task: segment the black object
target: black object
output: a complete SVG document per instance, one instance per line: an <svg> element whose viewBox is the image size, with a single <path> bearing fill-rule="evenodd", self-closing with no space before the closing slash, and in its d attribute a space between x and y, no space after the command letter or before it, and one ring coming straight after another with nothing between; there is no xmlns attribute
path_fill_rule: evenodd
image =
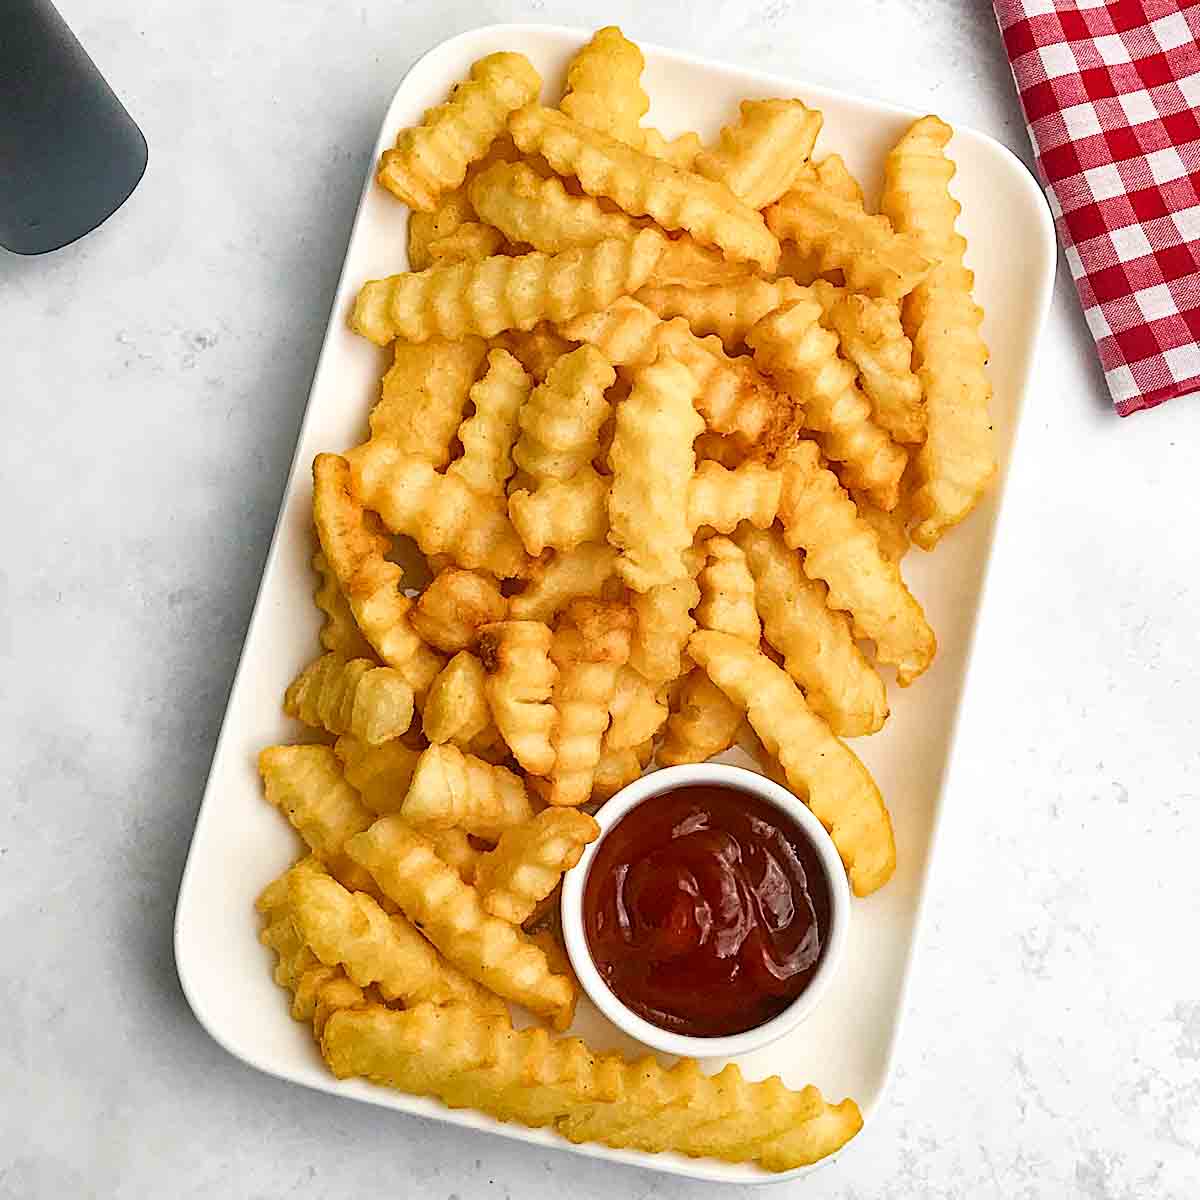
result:
<svg viewBox="0 0 1200 1200"><path fill-rule="evenodd" d="M145 138L49 0L0 0L0 245L19 254L39 254L62 247L94 229L120 207L141 180L149 156Z"/></svg>

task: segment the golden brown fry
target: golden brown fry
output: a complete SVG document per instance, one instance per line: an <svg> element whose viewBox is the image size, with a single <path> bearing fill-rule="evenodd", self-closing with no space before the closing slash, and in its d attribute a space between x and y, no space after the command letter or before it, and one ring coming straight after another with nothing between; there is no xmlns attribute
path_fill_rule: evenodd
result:
<svg viewBox="0 0 1200 1200"><path fill-rule="evenodd" d="M687 230L697 241L717 247L731 259L753 261L769 272L776 269L780 246L757 212L737 199L725 186L674 167L581 124L556 111L532 103L510 117L509 128L516 143L526 153L541 153L559 175L575 175L586 194L606 197L631 216L651 216L665 230Z"/></svg>
<svg viewBox="0 0 1200 1200"><path fill-rule="evenodd" d="M619 671L609 706L610 723L603 739L604 747L611 752L637 748L652 739L668 717L668 706L658 699L654 685L636 670L627 666ZM689 618L683 644L694 627Z"/></svg>
<svg viewBox="0 0 1200 1200"><path fill-rule="evenodd" d="M832 474L822 466L816 445L802 442L788 454L779 514L787 546L805 550L804 569L809 578L823 580L829 587L828 604L850 614L856 635L874 640L879 661L896 665L898 682L905 687L928 667L936 651L936 639L921 608L906 587L895 564L882 555L877 538L868 525L859 518L853 502Z"/></svg>
<svg viewBox="0 0 1200 1200"><path fill-rule="evenodd" d="M860 205L841 198L813 181L800 180L784 197L765 211L768 225L777 238L794 242L802 253L815 255L822 271L841 270L850 289L898 301L928 274L932 262L920 252L915 239L896 231L885 216L869 215Z"/></svg>
<svg viewBox="0 0 1200 1200"><path fill-rule="evenodd" d="M440 194L433 210L426 212L415 210L410 213L408 224L408 254L410 270L423 270L432 265L433 261L428 248L434 243L450 237L463 225L472 222L476 215L468 197L466 184L464 186Z"/></svg>
<svg viewBox="0 0 1200 1200"><path fill-rule="evenodd" d="M326 966L341 966L360 988L376 985L386 1001L401 1001L407 1007L426 1002L438 1005L467 1004L482 1014L507 1014L504 1002L445 960L404 915L389 915L367 894L349 891L326 874L293 874L288 883L293 922L315 954Z"/></svg>
<svg viewBox="0 0 1200 1200"><path fill-rule="evenodd" d="M607 26L597 31L589 42L576 53L568 68L566 91L560 104L561 111L574 120L630 144L639 145L642 133L640 123L649 108L649 99L639 83L644 66L644 58L639 48L625 37L617 26Z"/></svg>
<svg viewBox="0 0 1200 1200"><path fill-rule="evenodd" d="M937 265L904 303L904 326L913 343L913 363L926 397L927 439L917 457L913 540L926 551L932 549L948 529L963 519L977 505L997 470L990 407L992 389L985 370L988 352L980 331L984 311L972 300L973 274L964 264L966 241L954 228L961 208L948 191L955 167L944 151L954 131L933 115L918 120L886 157L883 209Z"/></svg>
<svg viewBox="0 0 1200 1200"><path fill-rule="evenodd" d="M747 713L752 727L771 753L778 757L787 775L789 787L803 798L828 830L846 866L854 892L866 896L887 882L895 867L895 849L890 818L875 783L862 763L809 707L789 675L750 645L730 635L700 630L689 641L689 652L719 688Z"/></svg>
<svg viewBox="0 0 1200 1200"><path fill-rule="evenodd" d="M759 528L767 528L774 522L778 511L783 482L782 471L751 462L730 470L715 461L708 460L699 464L689 489L687 508L689 527L695 529L707 526L725 534L731 533L741 521L747 521Z"/></svg>
<svg viewBox="0 0 1200 1200"><path fill-rule="evenodd" d="M417 346L408 342L397 342L393 364L383 378L383 396L371 411L371 437L390 438L402 446L404 453L421 457L440 469L450 461L450 445L462 420L462 412L487 348L481 337L466 337L460 342L450 342L438 337Z"/></svg>
<svg viewBox="0 0 1200 1200"><path fill-rule="evenodd" d="M448 265L461 262L478 261L502 253L506 243L504 235L492 226L478 222L465 222L456 229L453 234L431 241L427 248L430 265Z"/></svg>
<svg viewBox="0 0 1200 1200"><path fill-rule="evenodd" d="M399 815L412 826L424 830L459 828L472 835L494 842L507 829L528 819L533 811L521 779L506 769L465 754L452 744L431 745L422 752Z"/></svg>
<svg viewBox="0 0 1200 1200"><path fill-rule="evenodd" d="M711 681L703 670L694 667L684 678L667 720L665 737L657 755L660 764L668 766L706 761L733 745L744 716L743 712Z"/></svg>
<svg viewBox="0 0 1200 1200"><path fill-rule="evenodd" d="M554 254L576 247L589 246L608 239L630 239L645 225L623 213L605 210L592 196L571 194L557 176L542 178L525 163L497 163L475 178L470 189L471 201L480 215L512 242L528 244L538 251Z"/></svg>
<svg viewBox="0 0 1200 1200"><path fill-rule="evenodd" d="M469 395L475 411L458 429L458 436L463 448L463 455L449 466L447 474L456 476L479 494L501 497L505 494L505 486L514 469L512 450L518 434L518 415L531 390L532 382L516 358L503 349L493 349L488 356L486 376L471 387Z"/></svg>
<svg viewBox="0 0 1200 1200"><path fill-rule="evenodd" d="M551 973L545 955L517 928L485 912L476 889L462 881L454 870L439 859L428 840L398 817L383 817L348 843L348 853L372 875L380 888L453 964L466 974L500 996L551 1020L556 1028L566 1028L572 1018L577 993L569 979Z"/></svg>
<svg viewBox="0 0 1200 1200"><path fill-rule="evenodd" d="M708 559L697 580L701 599L695 610L696 620L700 627L727 633L741 638L757 648L763 632L756 602L755 582L745 554L738 544L723 536L714 536L702 545Z"/></svg>
<svg viewBox="0 0 1200 1200"><path fill-rule="evenodd" d="M571 808L548 808L521 825L511 828L502 835L496 849L483 857L478 867L475 884L485 909L493 915L519 925L529 918L539 901L551 894L565 871L577 864L585 846L599 836L599 827L591 816ZM588 794L591 789L591 777L588 773Z"/></svg>
<svg viewBox="0 0 1200 1200"><path fill-rule="evenodd" d="M342 766L346 781L359 793L362 803L374 813L380 815L399 811L409 787L420 753L398 740L372 747L351 736L343 735L335 742L334 751Z"/></svg>
<svg viewBox="0 0 1200 1200"><path fill-rule="evenodd" d="M398 670L418 698L422 697L441 667L441 660L418 636L409 619L413 603L401 591L402 569L386 557L391 542L351 492L350 466L344 458L323 453L314 459L314 518L322 549L361 631L385 664Z"/></svg>
<svg viewBox="0 0 1200 1200"><path fill-rule="evenodd" d="M632 1063L615 1054L597 1054L577 1039L554 1039L537 1026L517 1032L503 1017L483 1019L464 1006L440 1007L425 1004L402 1012L370 1005L333 1014L326 1026L321 1048L334 1074L341 1078L356 1075L412 1093L436 1096L452 1107L472 1105L502 1120L516 1120L535 1127L550 1125L572 1141L596 1140L658 1152L673 1150L695 1155L715 1154L729 1161L761 1161L777 1171L805 1165L835 1152L861 1128L861 1117L852 1100L830 1107L814 1087L791 1093L775 1079L747 1085L735 1064L729 1064L718 1076L706 1077L692 1060L683 1060L668 1070L650 1056Z"/></svg>
<svg viewBox="0 0 1200 1200"><path fill-rule="evenodd" d="M587 543L567 552L555 553L547 561L534 563L530 570L525 589L509 599L509 614L516 619L548 622L573 599L582 597L599 598L607 585L616 581L617 550L607 544Z"/></svg>
<svg viewBox="0 0 1200 1200"><path fill-rule="evenodd" d="M312 745L266 747L259 755L258 765L267 801L282 812L324 866L348 888L375 892L374 885L362 870L345 854L345 843L352 836L369 827L375 817L344 778L333 750L326 746Z"/></svg>
<svg viewBox="0 0 1200 1200"><path fill-rule="evenodd" d="M761 209L780 198L794 183L807 163L822 123L821 113L807 108L799 99L742 100L738 123L722 128L718 148L698 154L694 164L697 173L724 184L740 199L752 208Z"/></svg>
<svg viewBox="0 0 1200 1200"><path fill-rule="evenodd" d="M459 828L430 830L426 829L422 831L428 839L436 854L448 865L453 867L465 883L473 883L478 866L484 854L473 846L467 833Z"/></svg>
<svg viewBox="0 0 1200 1200"><path fill-rule="evenodd" d="M759 531L742 525L734 539L744 551L754 579L757 605L768 642L783 655L785 669L803 690L809 706L828 723L835 734L844 737L874 733L882 727L889 710L883 681L857 646L846 614L829 607L827 585L804 574L799 554L788 547L776 530Z"/></svg>
<svg viewBox="0 0 1200 1200"><path fill-rule="evenodd" d="M464 750L492 724L485 689L486 674L480 660L465 650L455 655L432 683L423 708L423 726L425 735L432 744L452 743Z"/></svg>
<svg viewBox="0 0 1200 1200"><path fill-rule="evenodd" d="M346 659L330 652L311 662L288 687L284 701L284 713L309 725L336 734L349 733L370 745L377 745L397 737L411 726L413 714L413 691L398 672L391 668L378 667L372 659Z"/></svg>
<svg viewBox="0 0 1200 1200"><path fill-rule="evenodd" d="M861 186L852 174L839 154L833 153L814 163L816 182L825 190L841 199L860 207L864 206L864 196Z"/></svg>
<svg viewBox="0 0 1200 1200"><path fill-rule="evenodd" d="M421 125L401 131L394 148L384 151L378 175L379 182L415 210L433 211L441 195L462 185L471 162L481 159L504 130L509 114L537 97L542 79L523 55L508 52L489 55L473 64L468 79L456 85L446 102L425 112Z"/></svg>
<svg viewBox="0 0 1200 1200"><path fill-rule="evenodd" d="M871 419L871 404L855 383L855 371L838 353L838 337L821 326L822 307L810 292L805 297L762 318L746 336L758 364L803 405L803 426L817 433L826 456L838 463L846 486L862 489L882 508L890 510L898 501L900 479L908 462L907 452Z"/></svg>
<svg viewBox="0 0 1200 1200"><path fill-rule="evenodd" d="M575 344L557 333L551 324L544 322L527 331L510 330L491 338L491 345L506 350L515 357L536 383L543 382L558 359L575 348Z"/></svg>
<svg viewBox="0 0 1200 1200"><path fill-rule="evenodd" d="M609 530L608 500L610 487L610 478L601 476L588 464L568 480L548 479L538 484L532 492L524 488L514 490L508 501L509 514L527 553L537 558L549 547L567 554L585 543L603 541Z"/></svg>
<svg viewBox="0 0 1200 1200"><path fill-rule="evenodd" d="M528 620L509 620L484 627L480 636L479 655L487 672L486 692L494 721L521 767L531 775L548 775L554 764L553 734L557 718L551 699L558 672L550 656L553 635L549 627L540 622Z"/></svg>
<svg viewBox="0 0 1200 1200"><path fill-rule="evenodd" d="M653 229L644 229L630 239L613 239L551 255L535 252L516 257L496 256L368 281L360 290L351 320L352 329L382 346L399 337L416 343L436 337L463 338L473 334L489 337L510 329L530 330L541 321L566 322L579 314L602 308L645 284L665 245L665 238Z"/></svg>
<svg viewBox="0 0 1200 1200"><path fill-rule="evenodd" d="M654 364L641 368L630 396L617 410L615 436L609 457L614 473L609 499L610 542L623 550L616 569L627 584L639 593L687 575L682 553L692 542L692 532L687 522L688 487L695 470L694 441L705 425L694 407L699 388L691 372L670 354L661 354Z"/></svg>
<svg viewBox="0 0 1200 1200"><path fill-rule="evenodd" d="M619 673L629 658L634 616L627 606L590 600L575 600L565 611L555 632L550 653L558 672L552 699L558 717L553 736L555 760L544 796L550 805L578 807L590 798L596 768Z"/></svg>
<svg viewBox="0 0 1200 1200"><path fill-rule="evenodd" d="M654 755L654 744L652 739L636 747L620 749L610 746L606 736L594 777L593 801L603 802L640 777Z"/></svg>
<svg viewBox="0 0 1200 1200"><path fill-rule="evenodd" d="M900 499L896 507L889 512L878 508L862 493L852 492L851 496L861 519L870 526L878 538L881 552L891 562L899 564L909 549L910 543L908 529L912 519L910 496L906 495L905 484L913 473L910 467L902 483Z"/></svg>
<svg viewBox="0 0 1200 1200"><path fill-rule="evenodd" d="M420 596L412 615L413 626L427 643L450 655L474 646L480 626L505 618L507 603L494 579L485 574L450 566L438 573Z"/></svg>
<svg viewBox="0 0 1200 1200"><path fill-rule="evenodd" d="M668 240L667 245L647 281L648 286L671 286L696 287L734 283L750 277L751 266L744 262L726 260L719 251L701 244L686 234L677 234Z"/></svg>
<svg viewBox="0 0 1200 1200"><path fill-rule="evenodd" d="M518 576L527 560L520 539L498 500L478 494L455 476L438 474L427 461L404 453L400 445L388 439L375 438L347 452L354 494L368 507L378 513L393 532L411 536L426 555L449 553L460 566L486 570L503 579Z"/></svg>
<svg viewBox="0 0 1200 1200"><path fill-rule="evenodd" d="M672 139L667 139L658 129L643 126L640 150L654 158L660 159L678 169L687 172L692 171L697 157L704 148L698 134L693 131L686 131Z"/></svg>
<svg viewBox="0 0 1200 1200"><path fill-rule="evenodd" d="M643 287L634 298L665 320L682 317L697 337L713 335L720 337L726 351L733 355L743 348L747 332L765 315L804 296L801 286L786 276L771 282L756 276L746 276L734 282L701 287L682 285Z"/></svg>
<svg viewBox="0 0 1200 1200"><path fill-rule="evenodd" d="M712 431L735 435L746 449L767 454L793 429L794 416L791 401L777 393L747 359L729 359L715 337L699 339L681 318L665 322L644 305L627 296L605 309L567 323L562 330L566 336L595 345L609 361L635 377L640 369L650 365L664 352L674 356L693 375L699 389L694 403Z"/></svg>
<svg viewBox="0 0 1200 1200"><path fill-rule="evenodd" d="M559 359L543 382L534 389L519 418L521 433L513 452L515 463L538 482L548 479L567 480L590 463L599 451L598 432L611 411L603 393L615 382L615 372L602 353L592 346L585 345Z"/></svg>
<svg viewBox="0 0 1200 1200"><path fill-rule="evenodd" d="M911 368L912 346L902 327L899 308L894 302L870 297L857 293L841 295L825 312L825 320L838 336L842 353L857 369L861 386L871 403L873 420L899 442L913 444L923 442L925 431L925 410L921 384Z"/></svg>
<svg viewBox="0 0 1200 1200"><path fill-rule="evenodd" d="M313 555L312 566L319 576L320 582L314 596L316 605L325 617L319 636L320 643L325 650L350 658L368 658L376 661L375 651L359 629L349 605L339 586L335 575L324 553L319 550Z"/></svg>

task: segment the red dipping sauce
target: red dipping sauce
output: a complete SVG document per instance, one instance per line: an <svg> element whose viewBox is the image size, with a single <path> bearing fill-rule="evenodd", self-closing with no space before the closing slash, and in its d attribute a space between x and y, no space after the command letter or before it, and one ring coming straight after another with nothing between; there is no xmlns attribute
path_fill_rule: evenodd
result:
<svg viewBox="0 0 1200 1200"><path fill-rule="evenodd" d="M778 1015L805 990L823 954L830 927L830 889L820 858L805 832L782 811L751 793L722 786L696 785L661 793L630 810L605 836L592 863L583 895L583 922L593 961L605 983L628 1008L656 1026L685 1036L716 1037L745 1032Z"/></svg>

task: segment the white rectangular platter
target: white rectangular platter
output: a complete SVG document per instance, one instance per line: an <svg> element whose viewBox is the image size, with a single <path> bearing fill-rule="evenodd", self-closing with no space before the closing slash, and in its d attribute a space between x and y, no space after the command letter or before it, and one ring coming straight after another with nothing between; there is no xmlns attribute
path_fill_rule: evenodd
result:
<svg viewBox="0 0 1200 1200"><path fill-rule="evenodd" d="M340 451L362 440L388 356L348 330L345 320L361 282L406 269L406 209L368 177L360 203L282 506L195 831L177 908L175 955L183 988L199 1021L229 1052L268 1073L318 1089L516 1139L707 1180L746 1184L778 1179L752 1167L587 1146L573 1147L550 1132L530 1130L356 1081L337 1082L321 1062L309 1029L289 1019L283 992L271 981L272 955L258 943L254 897L300 850L294 833L262 799L255 761L261 747L299 739L301 731L281 714L281 697L288 682L317 651L318 614L312 603L311 461L319 451ZM930 557L915 549L904 561L905 574L937 633L941 650L931 670L903 692L888 680L893 713L883 733L853 744L877 778L893 814L899 862L893 881L871 898L856 901L844 968L817 1013L787 1039L740 1061L749 1079L779 1072L790 1085L817 1084L829 1098L855 1097L868 1126L849 1146L863 1143L889 1074L953 746L954 730L1019 412L1049 300L1056 247L1049 213L1035 181L1007 149L985 136L960 127L949 148L960 167L954 183L989 342L1000 478L984 506ZM818 154L838 150L874 200L885 152L918 113L816 87L645 45L651 122L670 136L694 128L706 139L734 117L742 97L798 96L825 114ZM503 48L527 54L545 79L547 102L558 99L567 61L591 31L531 25L500 25L463 34L429 51L405 77L384 118L374 158L466 74L473 60ZM635 1049L584 1000L574 1028L596 1047Z"/></svg>

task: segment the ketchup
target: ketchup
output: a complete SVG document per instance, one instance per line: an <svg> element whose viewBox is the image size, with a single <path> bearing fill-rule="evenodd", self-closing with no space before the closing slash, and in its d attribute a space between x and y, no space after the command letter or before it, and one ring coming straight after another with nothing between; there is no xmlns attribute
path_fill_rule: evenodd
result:
<svg viewBox="0 0 1200 1200"><path fill-rule="evenodd" d="M593 962L609 987L626 1006L660 1028L690 1036L724 1036L754 1028L783 1011L808 985L823 952L830 924L830 889L817 852L799 826L778 809L750 793L722 786L685 786L652 798L630 811L607 833L592 864L584 891L583 918Z"/></svg>

